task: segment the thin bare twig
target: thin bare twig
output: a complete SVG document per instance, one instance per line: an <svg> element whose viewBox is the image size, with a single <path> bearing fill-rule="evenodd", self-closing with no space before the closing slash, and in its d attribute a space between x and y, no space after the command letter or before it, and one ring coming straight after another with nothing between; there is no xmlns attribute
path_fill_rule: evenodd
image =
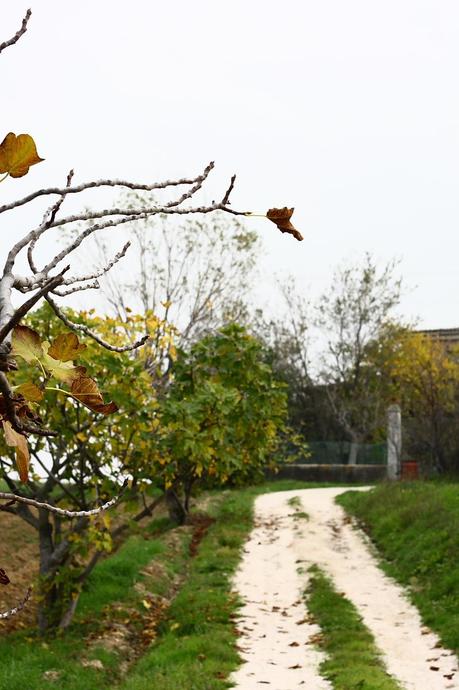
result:
<svg viewBox="0 0 459 690"><path fill-rule="evenodd" d="M97 342L107 350L120 353L130 351L138 348L145 344L149 338L148 333L134 343L123 346L116 346L112 345L101 338L87 327L82 324L76 323L70 320L58 306L48 293L45 298L48 302L57 316L66 326L75 331L83 332Z"/></svg>
<svg viewBox="0 0 459 690"><path fill-rule="evenodd" d="M96 515L114 506L120 499L128 483L127 479L122 486L119 494L102 505L96 508L90 510L70 511L72 510L63 509L45 502L41 502L34 499L7 492L0 492L0 500L12 501L32 506L38 509L44 509L52 513L65 517L73 518L88 517Z"/></svg>
<svg viewBox="0 0 459 690"><path fill-rule="evenodd" d="M10 609L6 611L0 612L0 620L7 619L15 615L23 609L30 597L32 591L32 587L29 587L24 597L15 607Z"/></svg>
<svg viewBox="0 0 459 690"><path fill-rule="evenodd" d="M21 27L12 38L0 44L0 53L5 49L15 44L27 30L27 26L32 13L30 8L28 9L23 19Z"/></svg>
<svg viewBox="0 0 459 690"><path fill-rule="evenodd" d="M28 248L27 255L30 268L34 273L38 272L33 259L33 251L40 234L46 231L55 220L56 216L62 205L65 199L66 193L63 193L59 199L46 211L41 225L39 231L36 236L33 237ZM67 190L70 186L74 175L74 171L72 168L67 175L66 186Z"/></svg>
<svg viewBox="0 0 459 690"><path fill-rule="evenodd" d="M105 186L114 187L124 187L136 191L151 191L165 189L169 187L185 185L196 185L201 179L204 180L215 165L211 161L202 174L194 178L183 178L176 180L169 180L157 183L147 184L128 182L130 181L105 179L86 183L67 188L52 187L35 191L27 196L4 205L0 207L0 213L16 208L28 203L41 196L57 195L79 193L88 189Z"/></svg>

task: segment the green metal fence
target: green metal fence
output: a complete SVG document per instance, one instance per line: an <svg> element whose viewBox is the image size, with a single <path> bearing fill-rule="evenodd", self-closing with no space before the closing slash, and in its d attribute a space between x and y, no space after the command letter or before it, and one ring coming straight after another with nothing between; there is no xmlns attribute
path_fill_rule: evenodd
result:
<svg viewBox="0 0 459 690"><path fill-rule="evenodd" d="M307 442L310 455L307 460L302 461L308 464L348 464L350 451L350 443L345 441L339 442L313 441L315 442ZM385 442L378 444L358 444L356 460L356 464L361 465L382 465L387 463L387 446Z"/></svg>

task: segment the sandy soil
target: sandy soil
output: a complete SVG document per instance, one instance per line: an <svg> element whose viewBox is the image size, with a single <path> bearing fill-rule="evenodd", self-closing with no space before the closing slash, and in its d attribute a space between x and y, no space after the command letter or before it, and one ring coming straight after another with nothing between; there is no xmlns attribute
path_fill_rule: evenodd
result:
<svg viewBox="0 0 459 690"><path fill-rule="evenodd" d="M407 690L459 690L458 660L452 652L443 648L435 635L422 624L418 613L399 586L382 572L365 535L351 525L343 510L333 500L344 488L329 488L264 494L257 499L255 509L256 518L255 527L246 545L234 585L244 602L238 621L241 656L245 662L232 677L236 690L255 690L265 685L274 690L325 690L332 686L319 675L318 668L323 657L314 646L314 636L320 632L318 627L309 621L302 595L308 581L308 568L315 563L331 577L337 590L352 601L375 638L388 672ZM294 508L287 502L296 495L302 504ZM308 513L308 519L298 516L299 510Z"/></svg>

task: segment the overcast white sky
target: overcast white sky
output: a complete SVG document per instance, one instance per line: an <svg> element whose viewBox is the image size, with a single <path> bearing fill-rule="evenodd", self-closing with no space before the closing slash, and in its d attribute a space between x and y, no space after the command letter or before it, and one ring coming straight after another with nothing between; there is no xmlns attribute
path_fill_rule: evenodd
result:
<svg viewBox="0 0 459 690"><path fill-rule="evenodd" d="M400 256L405 281L414 288L402 301L407 316L419 315L423 327L459 326L458 300L459 156L459 90L456 83L459 61L459 2L452 0L247 0L217 1L99 0L30 0L33 12L27 35L0 57L2 93L2 137L9 131L31 133L45 161L20 180L7 180L0 186L0 200L14 198L40 187L63 183L69 167L75 167L78 181L110 176L149 181L198 173L210 159L218 166L207 184L207 200L219 197L231 172L239 174L232 206L262 211L272 206L295 205L294 222L306 238L301 245L262 219L250 220L265 238L264 275L268 291L272 272L293 273L304 290L315 296L329 283L333 266L342 261L360 258L367 250L382 262ZM13 239L36 224L41 205L1 219L2 255ZM29 2L18 1L0 3L0 41L15 33Z"/></svg>

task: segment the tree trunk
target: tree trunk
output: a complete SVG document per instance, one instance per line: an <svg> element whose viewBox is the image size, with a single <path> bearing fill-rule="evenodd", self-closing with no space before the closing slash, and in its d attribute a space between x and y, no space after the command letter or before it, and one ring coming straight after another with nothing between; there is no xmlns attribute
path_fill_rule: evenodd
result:
<svg viewBox="0 0 459 690"><path fill-rule="evenodd" d="M353 439L350 443L348 462L349 465L353 465L357 464L358 443L357 441Z"/></svg>
<svg viewBox="0 0 459 690"><path fill-rule="evenodd" d="M39 533L40 567L40 594L38 608L38 626L41 634L43 635L52 627L56 624L55 618L56 614L56 586L50 577L52 555L54 550L53 533L48 511L41 509L39 512L39 525L38 529Z"/></svg>
<svg viewBox="0 0 459 690"><path fill-rule="evenodd" d="M165 496L166 504L169 514L170 520L179 525L182 525L186 522L187 512L179 497L174 489L170 489L165 492Z"/></svg>

